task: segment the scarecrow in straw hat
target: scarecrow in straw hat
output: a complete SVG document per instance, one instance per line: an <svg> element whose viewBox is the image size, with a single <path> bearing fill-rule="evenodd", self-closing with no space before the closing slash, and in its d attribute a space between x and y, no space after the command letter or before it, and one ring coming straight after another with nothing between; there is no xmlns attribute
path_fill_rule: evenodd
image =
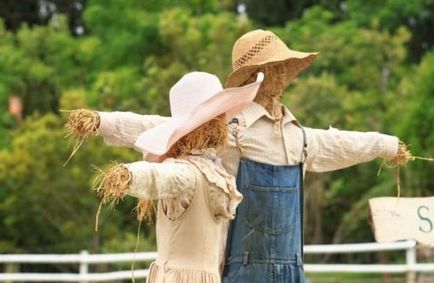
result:
<svg viewBox="0 0 434 283"><path fill-rule="evenodd" d="M222 246L227 236L221 232L229 220L234 218L235 209L243 197L236 189L235 180L222 166L220 159L216 155L216 149L227 143L228 122L247 105L252 102L263 78L263 74L258 74L258 81L245 86L223 90L221 83L216 76L202 72L193 72L187 74L170 89L170 104L172 116L157 126L142 133L135 142L135 147L159 157L159 162L138 161L133 163L116 165L102 173L98 191L103 203L115 203L126 195L139 198L138 211L138 218L149 217L152 200L159 199L157 213L157 234L158 256L155 262L151 265L147 282L170 282L221 283L219 262L223 259Z"/></svg>
<svg viewBox="0 0 434 283"><path fill-rule="evenodd" d="M245 109L230 124L230 146L221 153L225 166L232 175L237 176L237 187L244 196L244 200L237 210L237 216L229 229L226 259L223 282L276 282L299 283L304 282L303 265L303 170L318 172L332 171L381 157L398 164L405 164L409 159L410 155L405 146L395 137L373 132L366 133L333 129L326 130L306 128L302 127L293 114L279 101L285 89L296 76L311 64L318 54L301 52L291 50L275 35L270 31L256 30L245 34L237 40L233 47L232 60L233 72L229 75L226 85L230 87L245 85L252 81L256 73L261 72L265 73L265 79L259 90L254 102Z"/></svg>
<svg viewBox="0 0 434 283"><path fill-rule="evenodd" d="M293 114L279 101L289 83L316 58L317 53L308 53L291 50L271 31L255 30L242 35L234 44L232 60L233 71L229 76L226 84L229 88L252 83L257 73L262 71L266 76L254 101L229 123L228 145L218 152L227 171L237 179L237 188L244 196L243 202L238 207L236 216L229 229L223 282L281 282L298 283L304 281L303 268L303 172L307 170L315 172L333 171L380 157L398 165L406 164L411 156L404 144L396 137L373 132L365 132L343 131L332 128L328 130L306 128L302 127ZM134 143L141 132L164 121L165 117L119 112L106 113L102 112L81 111L76 113L76 120L91 121L83 136L96 132L103 136L106 142L117 145L134 147ZM93 115L93 119L85 118Z"/></svg>

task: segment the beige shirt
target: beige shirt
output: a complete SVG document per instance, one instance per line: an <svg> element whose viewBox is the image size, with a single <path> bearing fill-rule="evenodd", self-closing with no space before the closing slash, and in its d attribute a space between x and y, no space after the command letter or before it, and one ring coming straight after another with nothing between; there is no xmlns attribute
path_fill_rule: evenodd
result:
<svg viewBox="0 0 434 283"><path fill-rule="evenodd" d="M380 157L390 159L396 156L399 138L393 136L372 132L343 131L331 127L327 130L320 129L304 128L306 135L306 158L302 157L303 143L303 133L294 115L285 107L283 120L276 124L274 120L262 106L254 102L238 115L239 125L235 130L231 125L229 132L229 146L219 153L228 172L236 176L241 155L254 161L276 165L294 165L301 161L305 162L305 170L316 172L323 172L337 170Z"/></svg>
<svg viewBox="0 0 434 283"><path fill-rule="evenodd" d="M157 260L150 265L147 283L183 283L187 282L202 283L221 283L219 268L220 264L223 260L223 255L224 246L222 246L226 241L226 233L221 233L223 228L227 226L227 221L224 219L217 219L210 213L209 198L209 186L213 185L202 171L198 170L196 163L191 163L189 169L189 174L195 174L195 194L188 209L184 212L182 216L175 220L170 219L166 216L164 207L160 200L158 206L156 229L158 253ZM189 164L185 161L184 165Z"/></svg>
<svg viewBox="0 0 434 283"><path fill-rule="evenodd" d="M307 156L305 162L305 170L316 172L332 171L371 160L378 157L390 159L396 156L398 145L398 137L372 132L343 131L331 127L327 130L306 128ZM303 143L302 132L296 124L295 116L284 106L284 117L280 125L276 129L274 121L262 106L253 102L239 115L240 125L238 131L239 141L244 156L255 161L277 165L293 165L299 162L302 154ZM156 115L141 115L128 112L99 112L101 120L99 131L107 144L130 147L134 148L134 142L140 133L165 121L169 118ZM234 137L234 131L230 130L229 139L229 146L219 153L223 160L224 166L232 176L236 175L241 154Z"/></svg>
<svg viewBox="0 0 434 283"><path fill-rule="evenodd" d="M236 189L235 178L227 173L217 158L214 150L210 149L177 159L171 158L166 159L161 163L156 163L141 161L125 164L132 175L132 181L128 189L128 195L139 198L158 199L159 203L157 226L158 247L159 255L156 262L152 266L150 272L150 278L156 277L151 282L177 281L170 277L175 273L187 277L189 282L219 282L218 270L222 270L224 259L228 220L234 218L236 207L242 201L242 196ZM174 271L167 274L157 266L165 266L167 260ZM185 271L194 266L196 271ZM207 199L197 199L199 194ZM199 252L201 256L195 256L193 252ZM216 280L204 280L209 277ZM205 251L202 246L209 247ZM172 220L167 222L166 218ZM203 237L204 233L209 235Z"/></svg>
<svg viewBox="0 0 434 283"><path fill-rule="evenodd" d="M196 154L177 159L169 158L160 163L141 161L125 164L132 176L132 180L128 190L129 195L142 199L158 199L164 208L166 216L172 220L179 218L189 206L194 196L197 180L196 171L201 172L207 182L206 190L210 198L209 206L215 218L233 219L235 214L236 206L240 203L242 196L236 189L235 178L227 173L217 158L214 150L210 149Z"/></svg>
<svg viewBox="0 0 434 283"><path fill-rule="evenodd" d="M142 115L131 112L98 112L100 119L100 124L98 132L103 138L106 144L116 146L122 146L134 148L138 151L141 151L133 146L138 136L144 131L168 120L170 118L156 115Z"/></svg>

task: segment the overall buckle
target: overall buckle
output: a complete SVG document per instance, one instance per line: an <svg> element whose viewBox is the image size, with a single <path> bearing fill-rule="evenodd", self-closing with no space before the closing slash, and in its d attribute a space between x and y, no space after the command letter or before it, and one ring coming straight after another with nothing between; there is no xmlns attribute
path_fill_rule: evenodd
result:
<svg viewBox="0 0 434 283"><path fill-rule="evenodd" d="M244 251L243 254L242 259L242 263L243 265L247 265L248 263L249 257L249 253L248 251Z"/></svg>

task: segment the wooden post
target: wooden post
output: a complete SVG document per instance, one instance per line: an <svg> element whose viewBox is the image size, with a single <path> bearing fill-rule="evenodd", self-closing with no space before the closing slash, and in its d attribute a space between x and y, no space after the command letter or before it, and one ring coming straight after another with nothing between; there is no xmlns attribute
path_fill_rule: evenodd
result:
<svg viewBox="0 0 434 283"><path fill-rule="evenodd" d="M390 264L389 255L389 253L387 252L381 251L383 252L379 252L379 257L380 263L386 265ZM383 276L383 283L391 283L393 282L390 273L384 273Z"/></svg>
<svg viewBox="0 0 434 283"><path fill-rule="evenodd" d="M406 282L407 283L416 283L416 272L412 269L415 267L417 258L416 253L416 246L415 246L408 248L406 251L406 263L409 270L407 271Z"/></svg>
<svg viewBox="0 0 434 283"><path fill-rule="evenodd" d="M4 272L7 273L19 273L20 265L18 263L14 263L12 262L10 263L5 263L5 267ZM4 281L4 283L11 283L14 281Z"/></svg>
<svg viewBox="0 0 434 283"><path fill-rule="evenodd" d="M88 269L87 257L89 253L85 250L84 250L80 252L80 256L79 271L80 276L87 275L89 270ZM84 280L80 280L80 283L86 283L88 282Z"/></svg>

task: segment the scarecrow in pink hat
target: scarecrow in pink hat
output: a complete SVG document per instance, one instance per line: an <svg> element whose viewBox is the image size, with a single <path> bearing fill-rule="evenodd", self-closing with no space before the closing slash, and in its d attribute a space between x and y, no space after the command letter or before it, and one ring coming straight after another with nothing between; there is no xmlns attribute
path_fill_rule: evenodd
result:
<svg viewBox="0 0 434 283"><path fill-rule="evenodd" d="M220 159L216 155L216 149L227 144L228 122L247 105L252 102L263 78L263 74L258 74L258 81L243 87L224 89L216 76L202 72L193 72L185 75L170 90L171 117L166 119L165 122L142 133L135 142L135 147L159 157L159 162L140 161L127 164L118 164L102 172L98 192L102 199L102 203L115 203L126 195L130 195L139 199L138 210L138 219L149 217L152 209L152 200L159 200L157 212L157 234L158 256L155 262L151 265L147 282L153 283L174 282L221 283L220 264L223 256L222 247L227 235L221 232L229 220L234 218L236 206L240 203L242 196L236 189L235 180L222 166Z"/></svg>
<svg viewBox="0 0 434 283"><path fill-rule="evenodd" d="M223 278L223 282L263 282L304 283L303 264L303 179L304 171L323 172L336 170L371 160L380 157L398 165L406 164L411 156L405 145L396 137L374 132L343 131L332 128L328 130L305 128L279 100L288 84L313 62L318 53L308 53L291 50L272 31L254 30L243 35L234 44L232 56L233 72L229 75L226 85L230 87L238 87L252 83L259 72L265 73L265 78L255 98L246 108L229 123L228 145L216 154L222 158L224 168L232 175L236 177L238 190L243 194L243 200L237 209L235 219L230 224L227 241ZM119 112L89 112L76 113L82 117L94 117L86 133L98 132L110 144L139 148L135 142L142 132L164 121L165 117Z"/></svg>

